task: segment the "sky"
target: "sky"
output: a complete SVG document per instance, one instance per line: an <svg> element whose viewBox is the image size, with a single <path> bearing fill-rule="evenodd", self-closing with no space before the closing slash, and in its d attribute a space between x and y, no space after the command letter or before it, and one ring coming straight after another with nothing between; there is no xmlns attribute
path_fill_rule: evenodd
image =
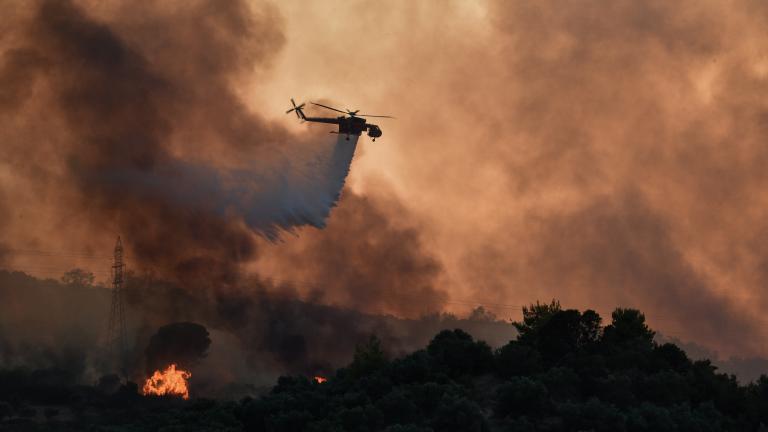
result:
<svg viewBox="0 0 768 432"><path fill-rule="evenodd" d="M10 0L2 6L17 18L0 27L4 64L0 77L14 84L0 94L0 143L10 156L0 163L0 231L4 265L44 273L72 264L99 270L92 261L60 256L41 264L40 257L13 253L20 250L65 251L109 255L116 234L124 235L130 267L168 275L196 275L224 285L234 284L226 274L243 273L288 286L302 297L365 311L413 317L440 310L462 313L481 303L503 318L519 319L521 305L557 298L566 307L595 309L606 318L614 307L637 307L646 313L651 326L665 334L709 346L725 355L767 355L764 287L768 281L768 204L765 143L768 136L768 40L764 24L768 5L757 1L525 1L313 1L249 2L220 11L210 2L173 3L130 9L124 2L72 2L88 19L107 27L139 59L130 66L91 76L61 50L42 22L58 22ZM151 173L177 169L204 185L233 182L231 172L291 173L328 147L328 125L301 124L285 114L290 98L396 117L377 121L385 134L375 142L361 137L345 188L325 227L295 225L274 242L243 221L246 211L233 204L221 216L203 196L185 195L185 185L206 190L188 178L159 175L161 187L153 189ZM129 108L105 111L97 102L77 110L93 94L77 84L90 79L97 88L115 88L115 99L98 94L100 103ZM122 172L120 160L132 160L131 170L116 180L103 171ZM42 71L36 84L26 84L26 69ZM19 45L39 54L10 56Z"/></svg>
<svg viewBox="0 0 768 432"><path fill-rule="evenodd" d="M442 269L435 282L452 298L497 304L497 313L518 316L512 306L558 297L568 307L594 308L605 315L617 305L645 310L651 323L667 334L705 342L725 353L766 353L763 339L766 267L765 157L767 48L761 23L768 11L760 2L551 2L282 2L279 7L285 18L286 45L275 61L270 89L252 98L279 115L279 101L293 95L304 101L322 98L335 104L398 116L397 120L383 122L384 137L375 143L365 142L352 168L351 189L370 197L395 195L400 206L389 216L417 228L425 252L438 260ZM302 239L277 245L279 251L301 249ZM305 278L318 277L310 268Z"/></svg>

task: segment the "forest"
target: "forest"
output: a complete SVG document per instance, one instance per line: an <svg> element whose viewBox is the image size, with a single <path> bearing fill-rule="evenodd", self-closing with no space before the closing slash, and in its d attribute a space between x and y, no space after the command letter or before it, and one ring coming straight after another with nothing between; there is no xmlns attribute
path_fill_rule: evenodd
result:
<svg viewBox="0 0 768 432"><path fill-rule="evenodd" d="M707 360L692 361L676 344L654 342L654 333L639 310L617 308L606 325L595 311L563 309L557 301L524 307L522 320L514 323L520 335L497 349L459 329L441 331L422 349L393 359L376 335L358 346L349 364L321 380L306 376L283 376L267 394L235 400L216 400L193 397L187 401L171 397L148 397L140 395L138 385L107 376L94 386L77 385L65 371L52 368L43 370L9 369L0 372L0 430L27 431L309 431L383 431L390 432L473 431L531 432L536 431L763 431L768 423L768 376L742 386L734 376L721 373Z"/></svg>

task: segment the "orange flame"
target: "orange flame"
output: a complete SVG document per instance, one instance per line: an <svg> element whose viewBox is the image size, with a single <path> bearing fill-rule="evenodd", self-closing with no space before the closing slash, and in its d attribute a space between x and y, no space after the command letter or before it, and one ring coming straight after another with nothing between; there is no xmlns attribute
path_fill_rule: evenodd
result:
<svg viewBox="0 0 768 432"><path fill-rule="evenodd" d="M327 381L328 380L324 377L320 376L314 376L313 380L314 379L317 383L323 383Z"/></svg>
<svg viewBox="0 0 768 432"><path fill-rule="evenodd" d="M189 392L187 383L187 379L191 378L191 373L180 369L176 370L176 364L170 364L164 371L156 370L151 377L147 379L143 387L143 395L156 395L160 396L167 395L172 395L181 396L184 400L189 399Z"/></svg>

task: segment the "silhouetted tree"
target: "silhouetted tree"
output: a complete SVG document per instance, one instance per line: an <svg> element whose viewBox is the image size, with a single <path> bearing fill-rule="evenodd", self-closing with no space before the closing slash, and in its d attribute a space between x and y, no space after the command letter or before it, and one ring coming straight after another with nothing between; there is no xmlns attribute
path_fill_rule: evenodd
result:
<svg viewBox="0 0 768 432"><path fill-rule="evenodd" d="M544 325L548 319L556 313L562 310L559 301L553 299L549 304L537 302L528 306L522 306L523 321L512 323L519 333L518 340L524 343L532 343L529 341L537 339L537 333L540 327Z"/></svg>
<svg viewBox="0 0 768 432"><path fill-rule="evenodd" d="M374 334L364 343L357 345L352 362L349 367L349 371L352 376L356 378L363 376L382 369L388 364L387 357L381 346L381 342Z"/></svg>
<svg viewBox="0 0 768 432"><path fill-rule="evenodd" d="M603 334L603 341L608 344L630 346L636 348L650 350L653 346L653 340L655 333L646 324L644 314L635 309L629 309L617 308L612 314L612 323L605 327Z"/></svg>
<svg viewBox="0 0 768 432"><path fill-rule="evenodd" d="M427 352L434 360L436 366L445 370L453 376L465 374L476 374L490 371L494 361L492 351L489 345L483 341L475 341L471 335L460 329L442 331L432 339L427 348Z"/></svg>
<svg viewBox="0 0 768 432"><path fill-rule="evenodd" d="M95 278L93 273L84 270L79 268L75 268L66 272L61 278L61 282L66 285L83 287L92 286L94 282Z"/></svg>
<svg viewBox="0 0 768 432"><path fill-rule="evenodd" d="M675 345L670 343L667 343L654 347L655 358L659 363L656 367L659 369L671 369L680 373L684 373L691 369L692 363L684 351Z"/></svg>

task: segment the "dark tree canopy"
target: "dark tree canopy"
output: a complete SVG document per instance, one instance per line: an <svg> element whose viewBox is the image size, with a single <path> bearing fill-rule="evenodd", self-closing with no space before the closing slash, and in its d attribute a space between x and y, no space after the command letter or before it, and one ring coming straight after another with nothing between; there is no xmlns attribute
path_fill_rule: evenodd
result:
<svg viewBox="0 0 768 432"><path fill-rule="evenodd" d="M236 402L195 399L188 401L139 397L137 385L132 383L120 385L113 377L103 377L96 387L78 387L70 374L55 370L23 371L0 371L0 428L13 424L9 430L110 430L117 431L158 430L308 432L333 431L378 431L395 432L476 431L568 432L572 431L671 432L760 431L768 424L768 376L747 385L740 385L733 376L718 373L709 361L691 361L683 350L672 344L657 344L643 314L634 309L617 309L606 327L596 312L564 309L555 302L526 307L522 322L514 324L521 330L518 338L495 350L460 329L441 331L424 349L396 358L389 358L381 341L373 336L358 346L349 366L329 375L327 382L319 383L306 376L283 376L268 393ZM176 323L160 328L147 350L157 354L184 348L190 356L200 356L211 343L203 327L192 323Z"/></svg>

